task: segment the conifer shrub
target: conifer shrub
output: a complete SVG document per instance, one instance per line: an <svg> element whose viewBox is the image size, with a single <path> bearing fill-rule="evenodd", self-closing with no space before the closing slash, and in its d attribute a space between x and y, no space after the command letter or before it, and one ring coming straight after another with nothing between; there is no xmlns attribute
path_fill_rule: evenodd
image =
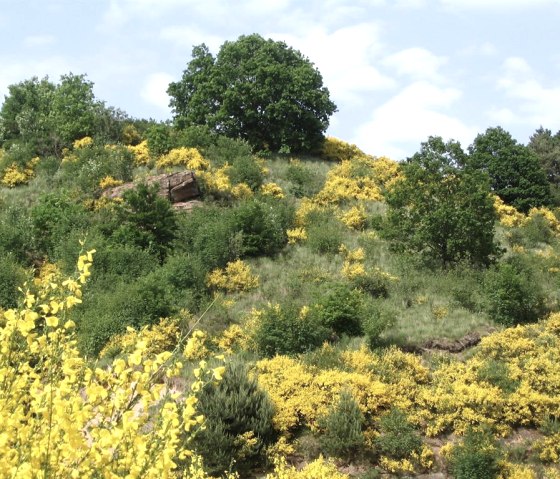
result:
<svg viewBox="0 0 560 479"><path fill-rule="evenodd" d="M193 445L195 451L203 457L206 470L212 474L219 474L231 468L240 471L245 471L262 462L264 448L274 440L275 434L272 420L274 413L273 404L264 391L260 389L256 380L249 376L246 365L238 359L227 364L221 383L208 383L202 390L198 398L197 409L205 418L205 428L196 435Z"/></svg>
<svg viewBox="0 0 560 479"><path fill-rule="evenodd" d="M375 444L381 454L397 460L404 459L421 452L423 443L421 437L416 431L414 427L408 420L405 413L395 407L379 419L379 425L380 435L375 439Z"/></svg>
<svg viewBox="0 0 560 479"><path fill-rule="evenodd" d="M334 405L327 415L319 419L318 423L323 432L320 436L319 440L323 451L330 456L337 457L351 458L355 456L364 445L364 436L362 431L365 421L364 417L357 403L349 391L341 391L338 402Z"/></svg>
<svg viewBox="0 0 560 479"><path fill-rule="evenodd" d="M498 477L500 470L499 464L502 454L500 447L489 430L477 430L470 428L467 431L462 441L453 447L449 459L449 469L452 476L456 479L492 479Z"/></svg>
<svg viewBox="0 0 560 479"><path fill-rule="evenodd" d="M304 309L299 311L292 305L282 305L276 304L266 308L259 317L252 339L256 350L261 356L272 357L279 354L286 355L294 355L315 349L329 339L331 334L329 329L319 321L318 317Z"/></svg>
<svg viewBox="0 0 560 479"><path fill-rule="evenodd" d="M491 318L498 323L508 326L536 321L545 313L545 298L542 288L536 279L531 267L522 257L514 256L499 264L489 272L485 280L486 300L487 304L486 309Z"/></svg>

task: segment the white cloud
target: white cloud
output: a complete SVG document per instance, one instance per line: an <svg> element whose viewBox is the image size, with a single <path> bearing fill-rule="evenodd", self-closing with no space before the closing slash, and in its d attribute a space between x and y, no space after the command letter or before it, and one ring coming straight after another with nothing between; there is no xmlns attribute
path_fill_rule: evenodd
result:
<svg viewBox="0 0 560 479"><path fill-rule="evenodd" d="M549 5L557 5L559 4L558 0L440 0L440 3L445 7L453 9L483 9L487 10L498 9L504 9L509 10L513 8L517 9L532 8Z"/></svg>
<svg viewBox="0 0 560 479"><path fill-rule="evenodd" d="M170 82L174 80L173 76L163 72L158 72L148 76L141 90L140 94L143 100L150 104L155 106L165 111L169 111L169 97L167 94L167 90Z"/></svg>
<svg viewBox="0 0 560 479"><path fill-rule="evenodd" d="M387 57L383 60L383 64L395 70L398 75L403 76L408 76L415 80L429 79L432 80L442 80L443 78L439 73L439 68L447 62L447 58L438 56L426 49L418 47L413 47L401 51Z"/></svg>
<svg viewBox="0 0 560 479"><path fill-rule="evenodd" d="M560 126L558 115L560 108L560 87L557 82L554 86L545 86L525 59L518 57L509 57L504 62L502 68L502 75L497 82L497 88L502 91L513 105L506 110L502 109L491 109L488 113L491 118L501 119L503 124L524 124L528 126L543 125L549 125L554 128Z"/></svg>
<svg viewBox="0 0 560 479"><path fill-rule="evenodd" d="M35 48L52 45L56 40L53 35L32 35L24 38L23 42L24 46L31 48Z"/></svg>
<svg viewBox="0 0 560 479"><path fill-rule="evenodd" d="M303 34L298 36L291 34L271 34L272 38L283 41L299 50L311 60L322 74L324 81L336 103L341 102L351 105L361 101L362 95L367 92L386 89L394 87L395 83L393 79L381 73L374 65L382 52L383 46L379 38L379 27L374 23L363 23L338 29L331 33L320 27L309 29Z"/></svg>
<svg viewBox="0 0 560 479"><path fill-rule="evenodd" d="M190 51L194 45L198 45L202 43L206 44L212 52L217 52L226 39L203 31L196 27L188 26L169 26L163 28L160 33L160 37L171 42L176 46L187 49Z"/></svg>
<svg viewBox="0 0 560 479"><path fill-rule="evenodd" d="M420 143L427 140L429 136L442 136L445 140L454 139L460 141L463 146L469 145L476 133L476 128L469 127L460 120L450 115L447 110L462 96L462 92L454 88L445 88L423 81L410 84L395 96L375 110L370 120L358 128L356 136L351 140L367 152L377 156L385 155L397 159L402 159L418 150Z"/></svg>

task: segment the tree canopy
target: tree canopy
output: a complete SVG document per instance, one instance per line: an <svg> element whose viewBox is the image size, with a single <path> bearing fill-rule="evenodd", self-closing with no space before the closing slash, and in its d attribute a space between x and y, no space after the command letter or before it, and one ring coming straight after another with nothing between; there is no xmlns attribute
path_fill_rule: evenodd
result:
<svg viewBox="0 0 560 479"><path fill-rule="evenodd" d="M328 88L324 87L321 74L313 64L298 51L279 41L266 40L257 34L239 37L237 41L225 42L215 58L204 44L193 47L192 57L180 81L171 83L168 90L177 126L206 125L218 132L233 137L239 137L246 140L256 149L269 149L273 151L286 147L293 151L309 151L319 146L329 123L329 118L336 110L336 105L330 100Z"/></svg>
<svg viewBox="0 0 560 479"><path fill-rule="evenodd" d="M504 202L515 207L525 213L532 207L536 207L550 203L551 199L550 191L545 172L541 166L538 158L532 150L516 141L509 133L500 127L488 128L484 134L479 134L470 148L472 166L487 172L490 177L492 189Z"/></svg>
<svg viewBox="0 0 560 479"><path fill-rule="evenodd" d="M497 250L494 240L494 228L495 214L487 175L466 165L467 157L458 142L450 141L446 143L439 137L430 137L428 141L422 144L421 150L403 164L404 179L398 182L386 198L389 208L385 233L393 242L393 249L421 254L427 259L444 266L464 260L477 264L488 264Z"/></svg>

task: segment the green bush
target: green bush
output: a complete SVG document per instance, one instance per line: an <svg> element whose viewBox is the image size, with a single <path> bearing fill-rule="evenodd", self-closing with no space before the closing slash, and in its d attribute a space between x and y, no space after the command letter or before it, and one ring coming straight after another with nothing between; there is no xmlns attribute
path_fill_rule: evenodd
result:
<svg viewBox="0 0 560 479"><path fill-rule="evenodd" d="M274 412L273 404L264 391L259 388L256 379L249 377L246 366L238 360L228 364L222 381L205 385L198 398L197 411L205 417L205 428L196 435L193 443L195 451L203 456L205 468L212 474L219 474L231 468L239 471L245 471L261 462L264 447L274 441L275 435L272 421Z"/></svg>
<svg viewBox="0 0 560 479"><path fill-rule="evenodd" d="M34 234L33 223L28 209L21 205L10 204L10 205L0 202L0 254L5 253L9 253L13 255L15 260L23 264L27 264L33 256L32 253L34 249Z"/></svg>
<svg viewBox="0 0 560 479"><path fill-rule="evenodd" d="M363 304L362 311L362 324L363 330L370 348L374 348L380 345L380 336L385 330L395 324L396 320L396 314L394 310L388 306L381 300L372 300L370 299Z"/></svg>
<svg viewBox="0 0 560 479"><path fill-rule="evenodd" d="M283 200L260 198L251 198L240 203L233 212L234 229L242 234L243 255L249 256L270 255L277 253L287 244L286 230L292 225L294 214L294 208L292 204Z"/></svg>
<svg viewBox="0 0 560 479"><path fill-rule="evenodd" d="M123 196L123 202L117 211L118 226L111 238L119 243L133 245L150 252L163 261L175 237L176 231L176 215L169 201L158 195L158 185L148 186L140 183L135 189L126 191Z"/></svg>
<svg viewBox="0 0 560 479"><path fill-rule="evenodd" d="M18 305L18 300L21 294L18 289L23 283L26 277L25 272L10 253L4 254L0 253L0 309L5 309L14 308Z"/></svg>
<svg viewBox="0 0 560 479"><path fill-rule="evenodd" d="M302 318L299 312L295 307L291 306L270 306L264 310L253 333L253 342L258 353L263 356L272 357L278 354L293 355L311 350L323 344L330 336L330 330L319 322L314 314L310 314Z"/></svg>
<svg viewBox="0 0 560 479"><path fill-rule="evenodd" d="M317 192L318 188L316 183L315 177L309 168L299 162L292 161L287 168L286 173L286 178L291 184L289 188L289 192L298 198L306 196L311 196Z"/></svg>
<svg viewBox="0 0 560 479"><path fill-rule="evenodd" d="M347 284L348 283L339 282L326 285L327 292L319 299L314 311L320 324L330 329L338 335L345 334L352 336L358 336L363 333L362 324L362 317L364 301L363 293Z"/></svg>
<svg viewBox="0 0 560 479"><path fill-rule="evenodd" d="M109 290L103 288L103 282L99 283L98 287L92 288L87 292L88 300L75 311L79 342L82 351L89 356L96 356L110 338L114 335L125 332L127 326L140 327L157 323L163 317L170 317L176 310L175 304L169 285L165 283L160 272L156 271L133 282L124 280L120 283L113 284L113 288Z"/></svg>
<svg viewBox="0 0 560 479"><path fill-rule="evenodd" d="M77 187L81 192L87 195L91 195L99 193L99 184L101 180L107 176L126 182L131 181L133 176L134 160L132 153L123 147L107 148L102 145L95 145L84 148L81 148L73 151L74 159L62 162L58 174L63 183L69 188Z"/></svg>
<svg viewBox="0 0 560 479"><path fill-rule="evenodd" d="M508 364L504 361L500 359L489 358L482 364L478 371L478 376L479 380L484 381L499 388L506 393L513 393L518 389L520 382L510 377L509 372Z"/></svg>
<svg viewBox="0 0 560 479"><path fill-rule="evenodd" d="M376 438L375 443L378 449L382 454L398 460L404 459L410 457L412 453L420 453L423 444L420 436L416 431L414 427L408 420L405 414L398 409L394 408L380 419L379 424L380 435Z"/></svg>
<svg viewBox="0 0 560 479"><path fill-rule="evenodd" d="M469 429L461 442L453 447L449 461L449 469L452 476L456 479L492 479L498 477L500 470L499 462L501 458L502 454L501 450L497 442L489 431L477 431L473 429Z"/></svg>
<svg viewBox="0 0 560 479"><path fill-rule="evenodd" d="M338 403L330 410L328 414L319 420L319 426L323 431L319 439L323 451L330 456L337 457L352 458L364 446L364 438L362 430L365 421L364 417L351 393L347 391L343 391L340 395Z"/></svg>
<svg viewBox="0 0 560 479"><path fill-rule="evenodd" d="M264 179L264 174L260 165L254 156L245 156L240 156L234 159L232 164L228 172L228 176L233 184L246 183L253 191L257 191L263 183Z"/></svg>
<svg viewBox="0 0 560 479"><path fill-rule="evenodd" d="M307 217L310 223L306 229L308 237L306 243L307 247L313 252L319 254L336 254L339 250L340 246L343 241L343 226L330 211L326 212L316 212L312 213Z"/></svg>
<svg viewBox="0 0 560 479"><path fill-rule="evenodd" d="M77 201L63 190L60 190L55 193L51 193L41 196L35 206L31 208L32 233L35 240L35 248L41 255L46 255L52 260L56 259L56 249L63 239L69 236L72 231L80 231L84 237L89 226L89 222L87 210Z"/></svg>
<svg viewBox="0 0 560 479"><path fill-rule="evenodd" d="M485 281L485 286L487 306L487 312L494 321L509 326L537 321L544 312L544 294L540 285L536 279L531 267L522 259L518 257L513 257L498 265L489 272Z"/></svg>

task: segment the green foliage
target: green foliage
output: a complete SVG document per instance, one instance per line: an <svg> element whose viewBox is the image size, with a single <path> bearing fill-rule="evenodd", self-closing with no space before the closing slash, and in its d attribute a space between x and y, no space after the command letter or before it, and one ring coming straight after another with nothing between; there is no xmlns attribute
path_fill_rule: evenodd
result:
<svg viewBox="0 0 560 479"><path fill-rule="evenodd" d="M323 431L319 439L322 448L329 456L351 458L364 446L364 437L362 431L365 421L364 417L351 393L347 391L343 391L340 395L338 403L330 410L328 414L319 420L319 426Z"/></svg>
<svg viewBox="0 0 560 479"><path fill-rule="evenodd" d="M513 393L519 388L519 381L512 379L509 374L508 364L504 361L500 359L488 358L478 371L478 375L479 379L499 388L503 391L509 393Z"/></svg>
<svg viewBox="0 0 560 479"><path fill-rule="evenodd" d="M286 230L292 225L294 214L294 207L290 202L271 198L250 198L240 203L233 211L233 219L236 231L240 232L242 236L243 254L248 256L271 255L280 251L287 243Z"/></svg>
<svg viewBox="0 0 560 479"><path fill-rule="evenodd" d="M470 428L461 442L453 447L449 463L449 468L452 475L455 479L492 479L498 477L500 470L499 462L502 456L501 450L497 442L489 431L478 431Z"/></svg>
<svg viewBox="0 0 560 479"><path fill-rule="evenodd" d="M541 286L536 280L531 267L519 257L513 257L499 264L488 273L485 282L485 287L487 303L487 312L494 321L504 325L509 326L537 321L544 313L544 296Z"/></svg>
<svg viewBox="0 0 560 479"><path fill-rule="evenodd" d="M163 317L168 317L175 311L175 307L170 287L164 280L159 270L133 281L125 279L120 282L111 281L111 288L107 288L103 281L99 281L97 288L88 290L88 301L74 312L78 330L79 345L84 354L95 357L112 336L125 332L127 326L138 327L157 323Z"/></svg>
<svg viewBox="0 0 560 479"><path fill-rule="evenodd" d="M19 263L24 264L28 262L32 256L34 241L32 222L29 210L19 204L12 204L8 205L0 201L0 254L8 253L14 257Z"/></svg>
<svg viewBox="0 0 560 479"><path fill-rule="evenodd" d="M268 149L275 151L287 147L293 151L310 150L318 147L328 126L328 119L336 110L336 106L329 98L329 91L323 86L321 74L300 52L288 47L285 43L266 40L257 34L242 36L235 42L225 42L215 59L204 44L193 47L192 58L179 82L171 83L168 90L176 123L180 126L205 125L228 136L245 139L257 150Z"/></svg>
<svg viewBox="0 0 560 479"><path fill-rule="evenodd" d="M484 134L479 134L470 148L470 162L473 167L488 173L493 191L506 203L515 207L526 214L531 207L536 207L549 204L551 200L550 191L545 172L541 166L537 155L529 148L517 143L510 134L500 127L488 128Z"/></svg>
<svg viewBox="0 0 560 479"><path fill-rule="evenodd" d="M302 353L313 349L319 346L329 338L330 334L329 329L319 322L318 318L313 313L301 318L299 310L291 305L281 306L277 305L266 307L259 319L252 336L256 350L261 356L271 357L278 354L292 355Z"/></svg>
<svg viewBox="0 0 560 479"><path fill-rule="evenodd" d="M259 388L256 379L249 377L247 367L238 360L228 363L222 381L205 385L198 398L197 409L205 418L205 428L196 435L193 443L195 451L203 456L205 468L212 474L221 474L233 465L233 470L246 471L260 462L264 447L272 442L275 436L272 420L274 412L272 403L264 391Z"/></svg>
<svg viewBox="0 0 560 479"><path fill-rule="evenodd" d="M560 183L560 131L553 135L549 129L544 129L541 125L531 137L528 146L531 151L535 153L539 160L541 166L545 172L549 183L554 187L557 193Z"/></svg>
<svg viewBox="0 0 560 479"><path fill-rule="evenodd" d="M147 140L149 152L152 158L156 158L169 152L175 145L172 136L172 126L161 123L154 124L147 129L145 135Z"/></svg>
<svg viewBox="0 0 560 479"><path fill-rule="evenodd" d="M25 272L10 253L0 253L0 309L7 309L16 307L21 294L18 289L23 283L25 279Z"/></svg>
<svg viewBox="0 0 560 479"><path fill-rule="evenodd" d="M135 189L126 191L123 196L124 201L117 213L117 220L119 225L112 238L119 243L135 245L152 253L163 260L175 237L176 229L176 220L174 211L169 201L158 195L159 185L148 186L140 183Z"/></svg>
<svg viewBox="0 0 560 479"><path fill-rule="evenodd" d="M319 254L337 254L343 241L343 224L333 215L332 211L326 211L324 212L312 212L308 217L309 224L306 228L307 234L306 246L313 252Z"/></svg>
<svg viewBox="0 0 560 479"><path fill-rule="evenodd" d="M380 434L375 441L375 445L381 453L395 459L404 459L409 457L413 452L420 453L422 446L422 440L412 424L408 420L405 413L394 407L390 412L380 418L379 423Z"/></svg>
<svg viewBox="0 0 560 479"><path fill-rule="evenodd" d="M58 176L62 180L64 184L71 188L76 186L84 193L91 196L95 193L99 193L99 182L108 175L117 180L128 182L132 180L134 165L133 155L124 147L106 148L102 145L95 145L84 148L80 148L74 151L71 160L62 162Z"/></svg>
<svg viewBox="0 0 560 479"><path fill-rule="evenodd" d="M93 91L93 83L87 80L85 75L69 74L61 76L59 84L54 84L46 77L41 80L35 77L8 87L9 93L4 102L0 111L0 145L10 144L16 142L24 143L32 149L35 154L60 156L64 147L70 147L73 141L82 137L98 135L107 139L118 136L119 124L122 119L122 112L107 107L95 98Z"/></svg>
<svg viewBox="0 0 560 479"><path fill-rule="evenodd" d="M488 264L497 252L497 247L494 241L494 231L495 213L486 175L465 165L466 157L458 142L444 143L440 137L430 137L428 141L422 144L421 151L413 156L403 167L404 179L398 182L386 198L389 209L384 233L392 242L391 247L398 251L420 254L428 260L445 267L463 260L476 264Z"/></svg>
<svg viewBox="0 0 560 479"><path fill-rule="evenodd" d="M57 192L44 195L40 197L37 203L31 210L31 217L33 233L35 240L35 248L41 255L46 255L52 260L57 259L56 250L57 246L74 230L78 230L84 233L87 230L88 224L87 212L83 206L65 192L62 189Z"/></svg>
<svg viewBox="0 0 560 479"><path fill-rule="evenodd" d="M396 315L395 311L381 300L371 300L366 301L362 307L362 327L368 344L372 349L380 345L380 337L383 332L396 323Z"/></svg>
<svg viewBox="0 0 560 479"><path fill-rule="evenodd" d="M301 198L305 196L311 196L318 192L318 188L315 177L310 169L301 163L292 161L289 165L286 172L286 178L291 184L289 188L290 193L294 195L297 198Z"/></svg>
<svg viewBox="0 0 560 479"><path fill-rule="evenodd" d="M255 157L243 155L234 158L231 167L228 172L228 176L233 184L246 183L253 191L257 191L263 183L264 179L264 175L261 167Z"/></svg>
<svg viewBox="0 0 560 479"><path fill-rule="evenodd" d="M343 282L339 282L325 285L327 292L319 299L314 311L320 324L330 329L337 334L346 334L352 336L358 336L363 333L362 326L362 321L364 301L364 296L360 291Z"/></svg>

